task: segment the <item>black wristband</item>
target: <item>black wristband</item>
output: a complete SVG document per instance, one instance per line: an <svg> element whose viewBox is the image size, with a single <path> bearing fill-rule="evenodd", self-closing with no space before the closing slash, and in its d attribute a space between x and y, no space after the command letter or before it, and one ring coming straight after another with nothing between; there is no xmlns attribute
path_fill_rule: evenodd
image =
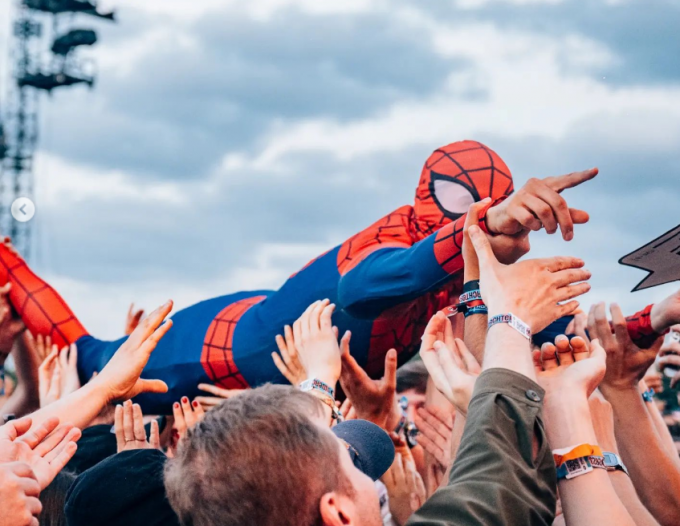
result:
<svg viewBox="0 0 680 526"><path fill-rule="evenodd" d="M471 280L463 284L463 292L468 292L474 290L478 290L479 288L479 280Z"/></svg>

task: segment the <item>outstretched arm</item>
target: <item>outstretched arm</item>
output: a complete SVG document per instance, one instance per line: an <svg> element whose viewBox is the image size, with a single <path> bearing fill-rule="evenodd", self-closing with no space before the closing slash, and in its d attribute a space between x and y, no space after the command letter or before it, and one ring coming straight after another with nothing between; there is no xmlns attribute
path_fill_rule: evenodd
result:
<svg viewBox="0 0 680 526"><path fill-rule="evenodd" d="M416 298L437 288L463 269L462 246L466 214L413 245L404 240L384 248L382 244L375 244L353 257L355 262L340 270L343 275L340 281L338 295L339 303L354 316L367 318L372 317L391 307ZM597 168L561 176L529 180L525 186L507 199L487 203L478 210L479 227L487 234L491 234L492 246L497 257L503 263L512 263L528 251L527 233L544 228L549 233L555 233L559 227L565 240L573 239L573 225L588 222L588 213L568 207L560 192L589 180L597 175ZM395 226L406 228L407 224Z"/></svg>
<svg viewBox="0 0 680 526"><path fill-rule="evenodd" d="M462 244L465 215L415 244L380 248L370 247L363 253L358 253L359 262L343 275L339 284L339 303L355 317L372 317L397 304L411 300L439 287L452 276L463 269ZM479 212L480 226L486 231L485 217L491 203L487 203Z"/></svg>

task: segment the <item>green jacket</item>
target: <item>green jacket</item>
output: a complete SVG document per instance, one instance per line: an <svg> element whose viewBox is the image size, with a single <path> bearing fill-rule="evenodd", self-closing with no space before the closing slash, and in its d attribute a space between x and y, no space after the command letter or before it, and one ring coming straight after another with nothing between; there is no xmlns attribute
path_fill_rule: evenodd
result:
<svg viewBox="0 0 680 526"><path fill-rule="evenodd" d="M449 485L441 488L409 519L407 526L442 526L446 525L467 526L552 526L556 505L556 470L542 420L542 403L545 393L537 384L521 374L499 368L484 371L478 378L470 405L461 444L450 474ZM539 452L534 458L533 445L535 435Z"/></svg>

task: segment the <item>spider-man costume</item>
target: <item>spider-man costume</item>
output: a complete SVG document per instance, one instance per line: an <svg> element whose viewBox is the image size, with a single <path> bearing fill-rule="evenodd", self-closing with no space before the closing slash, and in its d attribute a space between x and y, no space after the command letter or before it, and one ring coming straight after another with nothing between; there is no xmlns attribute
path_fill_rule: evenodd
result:
<svg viewBox="0 0 680 526"><path fill-rule="evenodd" d="M425 324L435 312L451 304L460 292L463 263L461 252L464 216L470 204L491 196L493 201L480 211L480 226L486 230L486 210L514 190L510 170L496 153L478 142L462 141L438 149L426 160L416 193L414 206L403 206L314 260L288 279L279 290L241 292L204 301L176 313L173 317L174 326L160 342L144 370L143 377L163 380L170 386L167 394L141 395L138 400L147 413L167 413L171 404L182 396L196 396L199 382L213 382L226 388L241 388L269 382L286 382L271 360L271 353L276 350L275 337L286 324L292 324L312 301L328 298L337 305L332 321L341 331L352 330L351 353L373 377L382 375L385 353L392 348L397 348L400 363L406 362L418 349ZM0 282L12 281L10 298L15 308L33 334L49 334L57 345L77 342L79 374L84 381L101 370L125 338L110 343L90 336L59 295L5 246L0 246Z"/></svg>

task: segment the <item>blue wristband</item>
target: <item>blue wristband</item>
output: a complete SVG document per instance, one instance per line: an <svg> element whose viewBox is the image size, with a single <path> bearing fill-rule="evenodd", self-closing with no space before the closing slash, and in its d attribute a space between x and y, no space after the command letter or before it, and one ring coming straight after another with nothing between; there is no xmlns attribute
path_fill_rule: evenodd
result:
<svg viewBox="0 0 680 526"><path fill-rule="evenodd" d="M466 318L473 315L477 314L481 314L488 315L488 309L486 305L483 304L472 307L468 307L465 312L464 316Z"/></svg>

